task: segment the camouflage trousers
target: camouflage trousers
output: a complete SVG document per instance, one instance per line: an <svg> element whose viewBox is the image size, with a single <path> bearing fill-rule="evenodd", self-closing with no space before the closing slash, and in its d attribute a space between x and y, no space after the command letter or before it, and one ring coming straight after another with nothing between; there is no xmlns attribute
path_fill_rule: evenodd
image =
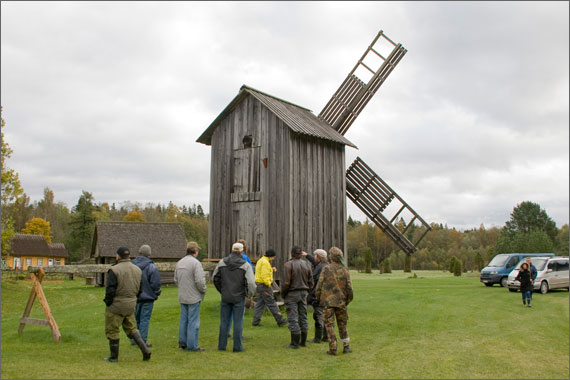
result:
<svg viewBox="0 0 570 380"><path fill-rule="evenodd" d="M343 343L343 346L348 346L350 340L348 334L347 328L348 316L347 307L346 306L342 307L329 307L324 310L324 323L326 331L328 335L329 347L330 351L337 352L337 340L334 329L335 325L335 316L337 322L339 333L340 339Z"/></svg>

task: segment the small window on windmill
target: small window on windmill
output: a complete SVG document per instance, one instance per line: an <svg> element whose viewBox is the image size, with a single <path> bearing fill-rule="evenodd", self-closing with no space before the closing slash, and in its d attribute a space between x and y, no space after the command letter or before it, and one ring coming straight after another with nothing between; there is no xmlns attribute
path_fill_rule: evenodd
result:
<svg viewBox="0 0 570 380"><path fill-rule="evenodd" d="M251 135L247 135L242 138L243 147L244 149L251 148L252 148L253 140L252 136Z"/></svg>

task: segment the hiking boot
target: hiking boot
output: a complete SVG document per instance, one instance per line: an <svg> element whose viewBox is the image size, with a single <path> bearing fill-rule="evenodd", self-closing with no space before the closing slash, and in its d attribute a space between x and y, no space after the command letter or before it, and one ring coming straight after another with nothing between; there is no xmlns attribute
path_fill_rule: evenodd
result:
<svg viewBox="0 0 570 380"><path fill-rule="evenodd" d="M337 355L337 351L335 350L331 350L329 349L326 353L329 355Z"/></svg>
<svg viewBox="0 0 570 380"><path fill-rule="evenodd" d="M350 347L349 346L349 345L343 347L343 352L344 354L348 353L352 353L352 351Z"/></svg>

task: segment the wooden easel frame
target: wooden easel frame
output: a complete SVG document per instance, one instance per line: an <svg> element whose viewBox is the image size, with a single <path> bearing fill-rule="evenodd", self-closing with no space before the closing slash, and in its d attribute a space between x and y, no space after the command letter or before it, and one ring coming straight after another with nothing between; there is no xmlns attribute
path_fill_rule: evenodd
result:
<svg viewBox="0 0 570 380"><path fill-rule="evenodd" d="M54 340L59 343L61 340L61 336L56 322L51 313L50 308L42 288L41 283L45 274L44 270L41 268L35 273L31 273L30 275L33 281L33 286L23 315L20 321L18 332L18 334L21 334L26 324L34 324L48 326L51 328ZM30 313L34 302L36 298L37 296L44 312L47 318L47 320L33 318L29 318Z"/></svg>

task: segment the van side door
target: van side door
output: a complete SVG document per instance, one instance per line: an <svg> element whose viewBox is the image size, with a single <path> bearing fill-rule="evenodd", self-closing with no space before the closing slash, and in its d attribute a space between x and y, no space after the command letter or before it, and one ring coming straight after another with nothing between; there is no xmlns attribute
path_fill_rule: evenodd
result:
<svg viewBox="0 0 570 380"><path fill-rule="evenodd" d="M520 261L520 257L518 256L514 256L509 259L505 266L507 274L508 274L515 268L516 264Z"/></svg>
<svg viewBox="0 0 570 380"><path fill-rule="evenodd" d="M558 283L557 276L558 275L557 268L558 266L556 261L553 260L548 263L547 271L544 277L548 282L550 290L558 287L557 281Z"/></svg>
<svg viewBox="0 0 570 380"><path fill-rule="evenodd" d="M569 288L570 279L569 276L570 272L569 271L570 267L569 260L563 260L565 261L560 261L557 266L558 270L559 279L560 283L559 287L562 288Z"/></svg>

